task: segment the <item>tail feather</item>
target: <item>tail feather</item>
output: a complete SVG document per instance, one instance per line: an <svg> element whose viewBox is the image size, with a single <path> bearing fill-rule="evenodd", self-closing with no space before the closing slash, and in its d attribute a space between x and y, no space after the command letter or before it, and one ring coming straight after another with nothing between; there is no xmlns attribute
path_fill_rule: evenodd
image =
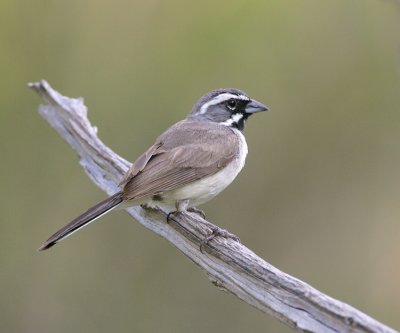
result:
<svg viewBox="0 0 400 333"><path fill-rule="evenodd" d="M44 242L38 250L41 251L46 250L85 226L94 221L98 218L117 207L122 201L122 193L120 192L115 194L103 201L90 208L84 213L79 216L52 235L49 239Z"/></svg>

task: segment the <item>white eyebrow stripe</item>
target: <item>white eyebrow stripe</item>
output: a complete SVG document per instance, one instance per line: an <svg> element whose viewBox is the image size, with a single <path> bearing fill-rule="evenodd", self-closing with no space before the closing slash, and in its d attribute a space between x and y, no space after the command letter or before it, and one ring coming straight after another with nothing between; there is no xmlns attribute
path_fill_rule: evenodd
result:
<svg viewBox="0 0 400 333"><path fill-rule="evenodd" d="M239 99L246 101L250 101L250 98L248 96L244 95L239 95L239 97L238 95Z"/></svg>
<svg viewBox="0 0 400 333"><path fill-rule="evenodd" d="M202 106L197 114L204 114L210 106L215 105L228 100L232 98L234 99L238 99L247 101L251 101L250 100L247 96L243 95L237 95L229 93L223 93L219 95L218 95L211 100L206 103Z"/></svg>
<svg viewBox="0 0 400 333"><path fill-rule="evenodd" d="M239 121L243 118L243 114L239 113L235 113L237 114L233 114L231 118L230 118L224 122L220 123L221 125L230 126L234 123L239 123Z"/></svg>

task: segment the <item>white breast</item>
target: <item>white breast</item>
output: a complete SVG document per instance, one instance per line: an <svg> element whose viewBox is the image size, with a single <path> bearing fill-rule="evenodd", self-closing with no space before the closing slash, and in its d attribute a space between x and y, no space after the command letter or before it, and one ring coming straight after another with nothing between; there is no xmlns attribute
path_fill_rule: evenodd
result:
<svg viewBox="0 0 400 333"><path fill-rule="evenodd" d="M239 140L240 147L238 156L223 169L215 174L204 178L191 184L189 184L181 188L165 194L163 203L171 207L175 207L175 201L187 199L189 200L189 207L196 206L206 202L216 196L223 190L233 181L244 166L246 157L248 152L246 141L242 133L238 129L233 129Z"/></svg>

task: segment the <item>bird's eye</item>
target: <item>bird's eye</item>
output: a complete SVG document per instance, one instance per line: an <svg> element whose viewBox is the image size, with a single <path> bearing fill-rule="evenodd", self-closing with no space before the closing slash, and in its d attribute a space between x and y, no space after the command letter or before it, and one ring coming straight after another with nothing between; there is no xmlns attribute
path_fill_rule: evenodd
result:
<svg viewBox="0 0 400 333"><path fill-rule="evenodd" d="M227 107L232 110L234 110L237 106L237 101L235 99L231 99L227 101Z"/></svg>

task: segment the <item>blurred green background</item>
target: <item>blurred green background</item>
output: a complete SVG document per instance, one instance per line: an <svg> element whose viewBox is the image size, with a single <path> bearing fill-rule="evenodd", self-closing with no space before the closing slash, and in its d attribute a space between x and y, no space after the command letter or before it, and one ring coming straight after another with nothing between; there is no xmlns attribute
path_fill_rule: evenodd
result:
<svg viewBox="0 0 400 333"><path fill-rule="evenodd" d="M250 119L245 131L250 151L244 171L224 193L203 207L209 219L239 236L242 242L275 266L307 282L322 291L354 306L392 327L400 329L400 240L400 153L400 7L397 1L359 0L181 1L137 1L51 0L21 1L1 0L0 5L0 124L1 128L0 321L0 332L217 332L292 332L289 328L212 286L201 271L171 245L121 212L114 212L46 253L36 253L37 246L59 227L105 196L88 179L80 167L74 153L36 113L40 99L26 88L26 83L44 78L63 94L73 97L83 96L89 109L89 116L105 143L129 160L133 160L150 145L158 134L172 123L183 118L202 94L217 87L235 86L269 106L272 111Z"/></svg>

